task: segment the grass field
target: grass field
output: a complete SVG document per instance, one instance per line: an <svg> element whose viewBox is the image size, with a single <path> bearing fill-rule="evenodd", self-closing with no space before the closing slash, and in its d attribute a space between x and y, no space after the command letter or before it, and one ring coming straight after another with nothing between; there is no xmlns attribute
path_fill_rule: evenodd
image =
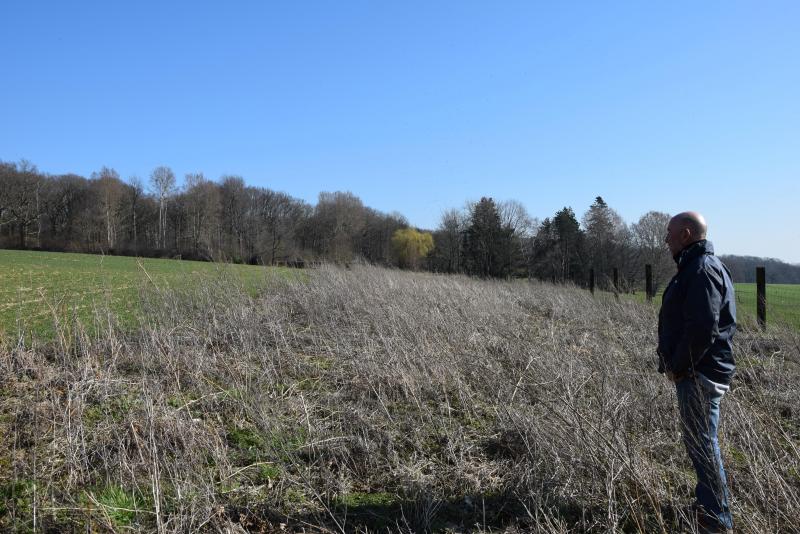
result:
<svg viewBox="0 0 800 534"><path fill-rule="evenodd" d="M23 333L47 337L51 334L56 319L61 322L76 318L87 326L95 316L97 310L110 310L121 324L134 327L142 290L158 288L181 288L226 277L232 277L252 294L265 280L265 268L256 266L217 264L202 262L64 253L0 250L0 335L16 335ZM274 272L289 274L289 270L270 269Z"/></svg>
<svg viewBox="0 0 800 534"><path fill-rule="evenodd" d="M767 324L778 323L788 324L800 329L800 285L780 284L767 284L766 288L767 306ZM746 318L755 322L756 312L756 284L736 284L737 313L740 321Z"/></svg>

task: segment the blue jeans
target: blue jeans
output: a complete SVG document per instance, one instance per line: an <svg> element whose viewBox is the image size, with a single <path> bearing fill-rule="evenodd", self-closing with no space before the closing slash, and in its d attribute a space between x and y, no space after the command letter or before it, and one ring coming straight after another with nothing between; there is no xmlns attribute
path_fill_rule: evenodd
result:
<svg viewBox="0 0 800 534"><path fill-rule="evenodd" d="M695 489L696 503L708 518L717 522L720 526L728 529L732 529L732 518L729 505L730 496L722 463L718 441L717 432L722 394L713 389L712 384L696 377L688 377L676 384L677 395L684 443L697 475L697 484Z"/></svg>

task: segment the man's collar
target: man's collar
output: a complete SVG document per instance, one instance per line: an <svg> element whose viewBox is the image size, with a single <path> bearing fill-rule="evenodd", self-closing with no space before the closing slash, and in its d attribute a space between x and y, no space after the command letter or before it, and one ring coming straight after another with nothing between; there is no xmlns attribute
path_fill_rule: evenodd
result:
<svg viewBox="0 0 800 534"><path fill-rule="evenodd" d="M686 246L678 255L673 258L678 266L679 269L686 262L694 258L704 254L713 254L714 252L712 243L705 239L701 239Z"/></svg>

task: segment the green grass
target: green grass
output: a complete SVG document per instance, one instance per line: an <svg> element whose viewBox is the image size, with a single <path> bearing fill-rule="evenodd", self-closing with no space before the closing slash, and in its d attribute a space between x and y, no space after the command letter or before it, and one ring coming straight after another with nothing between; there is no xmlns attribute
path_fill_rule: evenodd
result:
<svg viewBox="0 0 800 534"><path fill-rule="evenodd" d="M140 308L140 291L149 287L181 289L222 277L235 277L250 292L254 294L267 279L265 267L162 259L139 259L131 257L25 251L0 250L0 336L34 335L47 338L53 334L55 321L76 320L88 325L95 315L95 310L110 310L124 327L135 327L136 313ZM290 269L268 268L273 271L290 276L297 275Z"/></svg>
<svg viewBox="0 0 800 534"><path fill-rule="evenodd" d="M390 493L384 492L369 493L363 492L354 492L341 495L337 499L338 506L355 507L384 506L390 506L395 504L399 501L398 497Z"/></svg>
<svg viewBox="0 0 800 534"><path fill-rule="evenodd" d="M781 323L790 325L800 329L800 285L782 284L767 284L766 288L767 310L767 324ZM737 314L740 321L745 318L755 321L756 315L756 284L735 284L737 307Z"/></svg>
<svg viewBox="0 0 800 534"><path fill-rule="evenodd" d="M127 491L119 486L108 486L99 491L93 498L102 508L104 513L113 525L118 528L131 525L140 511L140 507L144 504L132 493Z"/></svg>

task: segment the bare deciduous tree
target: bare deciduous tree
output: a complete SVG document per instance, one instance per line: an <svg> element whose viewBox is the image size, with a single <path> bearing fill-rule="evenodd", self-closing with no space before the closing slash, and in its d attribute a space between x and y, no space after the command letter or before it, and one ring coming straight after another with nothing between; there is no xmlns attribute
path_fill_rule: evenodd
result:
<svg viewBox="0 0 800 534"><path fill-rule="evenodd" d="M167 217L167 205L169 200L175 189L176 180L173 172L169 167L163 166L159 166L152 171L150 178L151 189L156 196L158 201L159 209L158 238L156 244L157 248L164 248L166 243Z"/></svg>
<svg viewBox="0 0 800 534"><path fill-rule="evenodd" d="M0 224L11 224L16 227L19 248L25 248L31 226L36 222L36 246L40 246L41 227L39 223L42 207L40 191L43 181L43 177L33 165L23 159L19 164L3 164L0 168L0 181L3 185L0 189Z"/></svg>
<svg viewBox="0 0 800 534"><path fill-rule="evenodd" d="M117 243L117 234L121 213L121 204L125 191L125 186L121 181L118 174L113 168L103 167L100 171L92 174L92 180L96 182L96 187L99 194L99 203L97 207L101 213L101 217L104 222L105 230L105 248L110 249L115 247Z"/></svg>
<svg viewBox="0 0 800 534"><path fill-rule="evenodd" d="M675 266L664 243L666 228L671 216L664 212L650 211L640 217L638 221L631 226L632 234L635 245L639 253L639 264L651 264L653 268L653 280L656 288L661 287L671 276L675 269Z"/></svg>

